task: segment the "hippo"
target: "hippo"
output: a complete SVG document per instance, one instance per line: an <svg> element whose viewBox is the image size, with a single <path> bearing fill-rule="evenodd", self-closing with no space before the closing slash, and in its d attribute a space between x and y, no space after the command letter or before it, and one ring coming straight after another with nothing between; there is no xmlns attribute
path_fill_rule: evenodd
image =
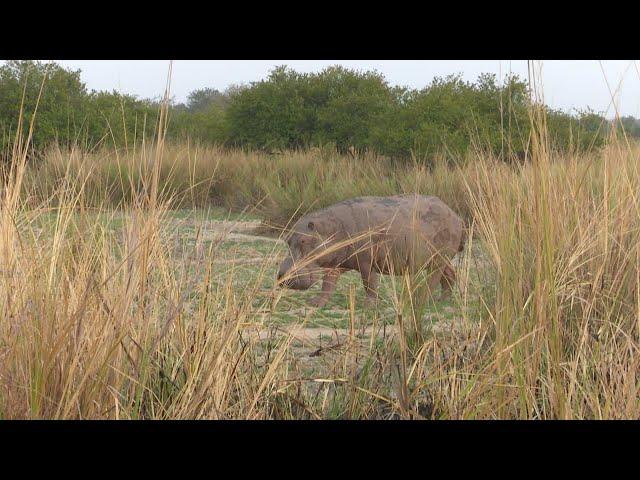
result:
<svg viewBox="0 0 640 480"><path fill-rule="evenodd" d="M297 221L286 238L290 253L281 264L277 276L277 285L293 289L305 290L316 284L319 278L319 273L323 273L321 293L309 303L317 307L324 306L334 291L339 276L346 271L354 270L360 273L366 294L366 305L373 305L377 300L379 274L401 274L405 272L415 273L423 269L429 274L428 285L432 291L440 282L443 297L449 296L455 280L455 272L449 260L464 248L466 236L463 220L438 197L412 194L385 197L366 196L345 200L302 217Z"/></svg>

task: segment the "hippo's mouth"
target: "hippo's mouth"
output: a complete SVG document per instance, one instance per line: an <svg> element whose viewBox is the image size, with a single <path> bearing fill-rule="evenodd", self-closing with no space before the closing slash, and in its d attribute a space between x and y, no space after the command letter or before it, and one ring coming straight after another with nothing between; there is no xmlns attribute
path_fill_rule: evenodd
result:
<svg viewBox="0 0 640 480"><path fill-rule="evenodd" d="M281 283L280 286L281 288L285 288L293 290L306 290L310 287L302 285L298 283L288 280L286 281Z"/></svg>
<svg viewBox="0 0 640 480"><path fill-rule="evenodd" d="M277 278L276 284L278 287L290 289L295 290L306 290L313 286L316 280L315 276L311 274L304 273L291 275L290 273L280 273L279 271Z"/></svg>
<svg viewBox="0 0 640 480"><path fill-rule="evenodd" d="M285 288L295 290L306 290L310 288L313 283L312 279L307 279L296 277L285 278L279 277L277 281L277 285L281 288Z"/></svg>

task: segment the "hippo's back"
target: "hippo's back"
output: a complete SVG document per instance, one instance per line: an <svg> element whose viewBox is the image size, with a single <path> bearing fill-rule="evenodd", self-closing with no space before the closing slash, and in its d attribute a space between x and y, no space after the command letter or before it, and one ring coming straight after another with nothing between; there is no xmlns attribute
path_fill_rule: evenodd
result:
<svg viewBox="0 0 640 480"><path fill-rule="evenodd" d="M411 194L384 197L366 196L345 200L308 215L300 219L296 228L304 231L305 225L312 224L327 237L333 238L337 241L351 239L347 246L336 254L342 265L353 264L367 264L373 261L379 271L385 273L391 270L417 267L438 258L450 258L458 252L464 240L463 223L459 216L437 197Z"/></svg>
<svg viewBox="0 0 640 480"><path fill-rule="evenodd" d="M459 218L448 206L437 197L412 194L406 194L385 197L371 196L358 197L339 202L323 210L342 220L347 231L351 234L355 234L381 226L387 227L391 229L399 228L406 230L412 224L418 221L418 225L425 226L447 222L456 223ZM321 214L322 211L316 213Z"/></svg>

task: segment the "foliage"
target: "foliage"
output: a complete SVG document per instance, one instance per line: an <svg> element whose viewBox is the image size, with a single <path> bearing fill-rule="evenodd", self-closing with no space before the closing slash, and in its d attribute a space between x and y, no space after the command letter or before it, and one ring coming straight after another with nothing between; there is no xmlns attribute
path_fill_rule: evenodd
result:
<svg viewBox="0 0 640 480"><path fill-rule="evenodd" d="M374 152L388 157L406 159L412 157L430 161L440 154L460 158L472 147L504 156L522 156L529 146L530 101L526 83L516 76L509 76L501 83L491 74L481 74L475 82L466 82L458 75L435 79L422 90L393 87L378 72L359 72L336 66L315 74L301 74L285 67L277 67L265 80L253 83L229 98L227 109L221 106L217 112L217 125L226 125L226 136L220 134L224 127L203 129L200 139L226 143L236 146L270 151L332 145L343 153L349 149ZM603 144L608 132L609 121L589 110L572 114L546 108L552 146L560 150L585 149Z"/></svg>
<svg viewBox="0 0 640 480"><path fill-rule="evenodd" d="M89 91L80 79L80 72L66 69L53 62L45 63L34 61L9 61L0 67L0 135L2 152L6 150L16 136L21 109L24 115L21 134L25 137L35 112L32 144L38 151L53 143L69 147L77 144L92 146L105 140L120 146L132 141L143 132L153 133L157 116L157 107L153 102L117 93Z"/></svg>
<svg viewBox="0 0 640 480"><path fill-rule="evenodd" d="M336 149L340 152L368 152L396 159L417 159L432 165L436 157L463 158L470 149L490 152L502 158L521 157L528 148L530 136L530 99L526 83L514 75L499 81L494 75L483 74L474 82L464 81L460 75L436 78L421 91L391 86L380 73L373 71L359 72L335 65L317 73L301 73L282 66L274 69L266 79L246 85L232 86L223 92L212 88L203 88L190 93L185 104L172 104L167 135L177 141L191 139L201 143L267 151L295 150L319 147ZM52 142L68 148L78 144L90 149L102 142L128 147L144 138L153 137L157 127L159 102L113 92L88 91L78 71L68 70L56 64L33 61L9 61L0 67L0 146L5 153L15 136L23 97L23 134L27 133L40 90L43 85L35 122L33 146L40 151ZM590 109L569 113L546 108L549 139L554 150L582 151L601 146L610 134L612 123ZM629 137L640 137L640 122L632 117L624 117L614 124Z"/></svg>

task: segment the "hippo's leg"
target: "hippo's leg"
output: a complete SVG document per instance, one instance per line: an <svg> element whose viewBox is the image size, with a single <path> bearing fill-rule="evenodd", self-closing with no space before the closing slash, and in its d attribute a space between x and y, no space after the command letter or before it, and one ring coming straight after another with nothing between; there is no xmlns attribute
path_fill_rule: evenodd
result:
<svg viewBox="0 0 640 480"><path fill-rule="evenodd" d="M363 284L365 289L366 295L366 301L365 299L366 306L371 306L375 305L378 299L378 289L379 275L376 271L371 268L361 271L361 276Z"/></svg>
<svg viewBox="0 0 640 480"><path fill-rule="evenodd" d="M442 291L441 295L441 299L447 299L451 296L452 288L455 283L456 279L456 275L455 271L451 265L445 265L440 281Z"/></svg>
<svg viewBox="0 0 640 480"><path fill-rule="evenodd" d="M427 280L427 284L431 298L434 298L434 293L439 283L441 283L443 276L443 269L435 269L428 274Z"/></svg>
<svg viewBox="0 0 640 480"><path fill-rule="evenodd" d="M344 272L340 269L328 269L324 276L322 286L321 293L316 297L309 301L309 304L312 306L321 308L326 304L331 295L335 290L338 278Z"/></svg>

